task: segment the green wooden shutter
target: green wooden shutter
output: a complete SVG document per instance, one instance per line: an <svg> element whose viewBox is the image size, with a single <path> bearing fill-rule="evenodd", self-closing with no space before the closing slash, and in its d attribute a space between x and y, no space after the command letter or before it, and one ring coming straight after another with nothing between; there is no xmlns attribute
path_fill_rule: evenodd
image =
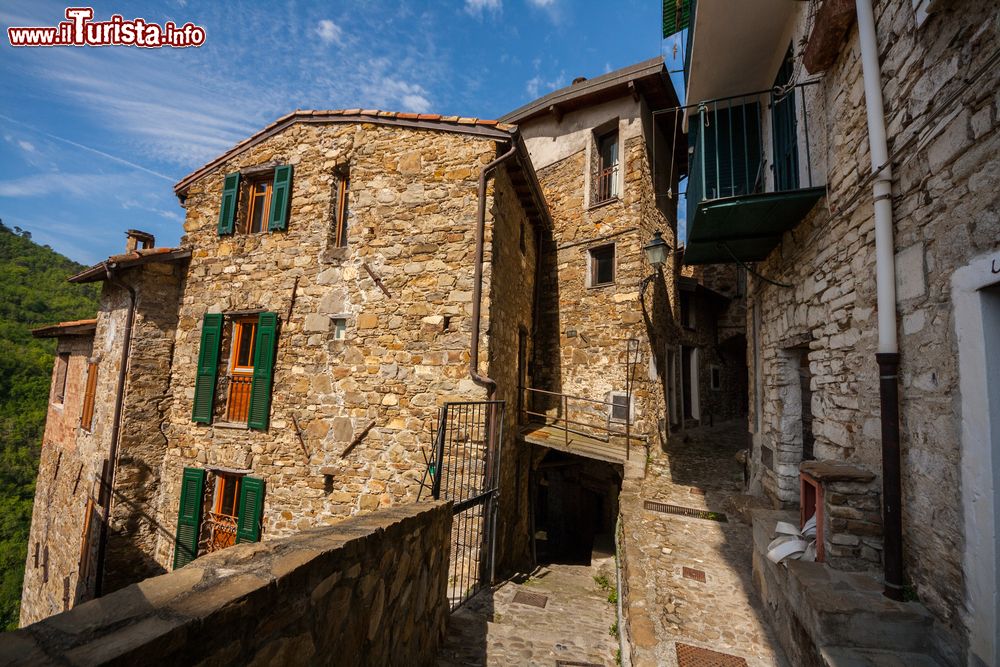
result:
<svg viewBox="0 0 1000 667"><path fill-rule="evenodd" d="M178 523L175 541L174 569L181 567L192 561L196 556L202 515L203 497L206 470L199 468L185 468L183 472L180 503L178 514Z"/></svg>
<svg viewBox="0 0 1000 667"><path fill-rule="evenodd" d="M275 168L273 186L271 198L270 217L268 228L272 231L286 230L291 190L292 170L292 165L283 165Z"/></svg>
<svg viewBox="0 0 1000 667"><path fill-rule="evenodd" d="M690 0L663 0L662 10L663 26L663 31L662 36L665 39L676 33L689 27L690 20L691 6Z"/></svg>
<svg viewBox="0 0 1000 667"><path fill-rule="evenodd" d="M223 192L218 223L218 235L232 234L234 230L234 221L237 207L240 178L240 172L234 172L225 176Z"/></svg>
<svg viewBox="0 0 1000 667"><path fill-rule="evenodd" d="M192 418L193 422L211 423L215 397L217 369L223 322L222 314L208 313L204 315L201 339L201 344L198 361Z"/></svg>
<svg viewBox="0 0 1000 667"><path fill-rule="evenodd" d="M277 333L278 318L276 313L270 312L263 312L259 315L255 341L254 364L250 400L248 411L248 426L253 429L264 430L268 428Z"/></svg>
<svg viewBox="0 0 1000 667"><path fill-rule="evenodd" d="M236 539L237 543L252 542L260 542L260 536L264 496L264 480L252 477L243 477L240 486L240 491Z"/></svg>

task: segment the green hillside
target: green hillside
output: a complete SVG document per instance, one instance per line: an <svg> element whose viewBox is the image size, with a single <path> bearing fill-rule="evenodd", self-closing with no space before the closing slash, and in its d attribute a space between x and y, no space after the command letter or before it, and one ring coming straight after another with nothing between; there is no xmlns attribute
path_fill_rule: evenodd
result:
<svg viewBox="0 0 1000 667"><path fill-rule="evenodd" d="M44 427L55 346L55 340L38 340L31 337L30 330L44 324L93 317L97 307L97 289L92 286L78 286L67 283L65 278L85 268L49 248L32 242L30 233L8 228L0 220L0 627L13 630L17 624L40 443Z"/></svg>

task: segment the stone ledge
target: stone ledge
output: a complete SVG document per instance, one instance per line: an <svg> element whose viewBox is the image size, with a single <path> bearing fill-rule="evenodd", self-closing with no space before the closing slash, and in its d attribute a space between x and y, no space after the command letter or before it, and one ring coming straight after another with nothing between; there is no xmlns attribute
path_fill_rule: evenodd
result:
<svg viewBox="0 0 1000 667"><path fill-rule="evenodd" d="M839 461L823 460L821 461L805 461L800 466L800 471L809 475L814 479L821 482L847 481L865 483L875 480L875 474L863 468Z"/></svg>
<svg viewBox="0 0 1000 667"><path fill-rule="evenodd" d="M173 572L143 581L0 637L0 664L176 664L181 663L370 664L425 664L432 660L444 631L448 612L446 593L451 521L450 502L432 502L402 505L265 543L242 544L202 557Z"/></svg>

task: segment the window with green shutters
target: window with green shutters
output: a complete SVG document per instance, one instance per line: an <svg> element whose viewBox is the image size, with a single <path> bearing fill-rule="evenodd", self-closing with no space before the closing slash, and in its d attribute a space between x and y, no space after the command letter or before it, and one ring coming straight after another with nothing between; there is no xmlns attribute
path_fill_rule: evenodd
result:
<svg viewBox="0 0 1000 667"><path fill-rule="evenodd" d="M238 197L240 182L240 172L236 172L226 175L224 181L223 192L218 223L218 231L219 235L223 235L232 234L234 230L234 225L238 203Z"/></svg>
<svg viewBox="0 0 1000 667"><path fill-rule="evenodd" d="M203 499L206 471L200 468L185 468L183 472L177 530L175 540L175 547L173 568L176 569L185 565L190 562L196 557L202 518Z"/></svg>
<svg viewBox="0 0 1000 667"><path fill-rule="evenodd" d="M240 492L236 539L236 543L255 542L260 541L265 485L263 479L251 477L244 477L240 486Z"/></svg>
<svg viewBox="0 0 1000 667"><path fill-rule="evenodd" d="M204 314L195 386L195 392L192 415L193 422L211 423L213 414L220 345L222 336L223 315L215 313Z"/></svg>
<svg viewBox="0 0 1000 667"><path fill-rule="evenodd" d="M248 415L248 426L253 429L264 430L268 429L273 376L273 370L276 347L278 320L277 314L272 312L264 312L259 315L255 341L253 374Z"/></svg>
<svg viewBox="0 0 1000 667"><path fill-rule="evenodd" d="M290 199L292 174L292 165L284 165L276 168L274 174L274 179L270 205L270 217L268 229L272 231L286 230Z"/></svg>

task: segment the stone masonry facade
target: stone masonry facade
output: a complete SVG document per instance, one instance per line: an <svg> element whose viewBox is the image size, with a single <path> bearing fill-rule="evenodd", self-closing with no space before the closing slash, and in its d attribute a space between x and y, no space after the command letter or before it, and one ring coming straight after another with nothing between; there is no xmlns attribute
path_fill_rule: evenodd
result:
<svg viewBox="0 0 1000 667"><path fill-rule="evenodd" d="M890 154L898 150L893 166L893 200L901 372L900 376L904 547L906 574L916 596L937 616L938 651L956 662L962 661L968 620L964 603L963 546L960 395L951 282L955 270L1000 248L1000 73L995 66L973 87L963 87L963 79L981 67L1000 39L992 3L961 3L932 14L919 26L910 2L875 2ZM794 287L783 288L751 278L747 323L752 393L754 444L751 463L755 485L777 503L797 503L802 439L796 432L802 409L796 370L802 353L811 372L811 408L816 458L847 462L881 476L881 463L876 328L875 242L870 186L859 182L871 171L858 33L856 27L823 78L813 128L826 128L827 195L757 268L760 274ZM854 511L874 515L873 500ZM927 120L915 142L908 138ZM871 551L880 548L876 538L867 544Z"/></svg>

